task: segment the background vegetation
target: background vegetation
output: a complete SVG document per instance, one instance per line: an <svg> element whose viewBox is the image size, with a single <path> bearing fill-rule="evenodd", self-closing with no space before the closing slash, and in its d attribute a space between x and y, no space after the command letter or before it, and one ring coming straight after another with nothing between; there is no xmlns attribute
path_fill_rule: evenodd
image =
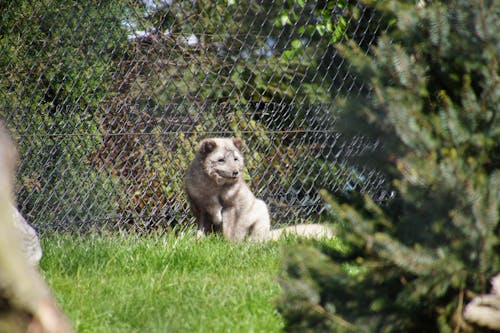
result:
<svg viewBox="0 0 500 333"><path fill-rule="evenodd" d="M349 146L333 128L336 121L332 106L339 92L365 92L364 83L356 78L334 48L336 42L350 38L366 50L388 23L374 10L356 1L281 1L239 3L224 0L211 2L154 0L89 2L42 0L33 5L28 1L1 2L0 41L0 68L5 74L0 79L0 114L18 140L22 154L18 202L27 218L42 231L60 230L85 231L95 226L148 231L168 228L187 221L187 205L182 193L182 177L197 142L205 136L241 135L251 149L247 159L252 188L269 203L277 222L306 219L324 209L317 189L341 190L358 188L378 198L383 187L378 173L351 166ZM351 148L365 145L360 141Z"/></svg>
<svg viewBox="0 0 500 333"><path fill-rule="evenodd" d="M72 1L48 1L33 2L28 1L0 2L2 17L0 21L0 67L3 74L0 80L0 116L7 124L18 142L22 158L18 196L21 209L28 219L48 231L55 229L54 220L64 220L69 217L77 223L84 223L88 216L96 216L98 221L104 213L115 216L116 206L107 194L113 190L116 179L101 173L96 169L89 170L88 153L98 148L102 138L99 104L109 94L113 63L126 41L120 29L120 18L121 6L119 1L108 1L98 6ZM82 199L93 204L81 207Z"/></svg>

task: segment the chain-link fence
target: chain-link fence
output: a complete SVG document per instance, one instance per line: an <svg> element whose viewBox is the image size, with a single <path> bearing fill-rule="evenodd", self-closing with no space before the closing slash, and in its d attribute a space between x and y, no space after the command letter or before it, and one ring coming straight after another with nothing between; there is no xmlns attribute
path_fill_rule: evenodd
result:
<svg viewBox="0 0 500 333"><path fill-rule="evenodd" d="M387 25L383 17L356 1L316 1L290 0L237 2L233 0L215 1L140 0L132 1L21 0L0 2L0 114L18 142L22 157L18 182L18 204L21 211L39 231L82 231L105 228L160 230L192 221L182 188L183 174L200 139L212 136L240 136L246 143L247 179L255 193L269 204L273 219L277 224L317 218L324 208L318 191L323 188L333 192L367 192L377 200L386 199L384 179L379 172L352 163L352 158L377 149L380 143L368 140L361 135L347 138L337 127L342 118L337 99L368 93L366 86L351 73L347 64L336 52L335 43L352 40L367 50Z"/></svg>

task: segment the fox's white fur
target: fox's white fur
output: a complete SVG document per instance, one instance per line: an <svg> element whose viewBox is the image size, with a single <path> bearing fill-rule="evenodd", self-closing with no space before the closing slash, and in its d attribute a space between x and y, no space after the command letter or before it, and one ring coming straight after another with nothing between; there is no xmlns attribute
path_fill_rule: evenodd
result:
<svg viewBox="0 0 500 333"><path fill-rule="evenodd" d="M295 234L299 236L317 238L333 238L333 232L329 227L319 224L302 224L275 230L271 230L269 211L264 201L256 198L242 177L244 162L242 151L243 141L238 138L210 138L202 141L197 149L195 157L187 169L185 180L185 190L190 204L199 226L200 233L222 232L225 238L231 241L242 241L246 239L258 241L276 240L282 236Z"/></svg>

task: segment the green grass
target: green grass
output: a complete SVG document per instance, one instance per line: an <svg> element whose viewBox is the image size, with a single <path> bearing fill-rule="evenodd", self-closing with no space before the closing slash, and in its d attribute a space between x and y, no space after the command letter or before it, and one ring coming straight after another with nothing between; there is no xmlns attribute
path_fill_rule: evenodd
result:
<svg viewBox="0 0 500 333"><path fill-rule="evenodd" d="M256 244L249 243L233 244L216 237L197 240L190 236L149 236L145 237L120 235L75 237L65 236L54 236L43 241L44 255L41 264L42 271L62 307L72 321L77 332L152 332L280 332L283 328L283 322L274 306L280 290L277 280L282 243Z"/></svg>

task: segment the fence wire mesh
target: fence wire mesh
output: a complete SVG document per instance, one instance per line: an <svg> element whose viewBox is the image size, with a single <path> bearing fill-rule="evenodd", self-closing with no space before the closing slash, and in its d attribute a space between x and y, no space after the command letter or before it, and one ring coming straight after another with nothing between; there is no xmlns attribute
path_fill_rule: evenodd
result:
<svg viewBox="0 0 500 333"><path fill-rule="evenodd" d="M325 209L318 190L367 193L379 201L387 199L385 179L379 172L353 163L352 158L377 150L381 144L359 136L348 138L336 127L342 116L335 104L338 97L370 93L367 87L351 73L349 65L335 50L336 43L352 39L367 51L387 25L381 15L356 1L317 1L289 0L236 2L232 0L202 2L169 0L109 1L44 0L36 1L0 1L0 64L3 74L0 78L0 114L19 144L21 159L17 188L19 209L41 233L60 231L80 232L104 228L148 231L167 230L170 226L193 222L182 188L183 174L200 139L213 136L240 136L246 143L247 179L255 193L269 204L273 220L277 223L291 223L315 218Z"/></svg>

